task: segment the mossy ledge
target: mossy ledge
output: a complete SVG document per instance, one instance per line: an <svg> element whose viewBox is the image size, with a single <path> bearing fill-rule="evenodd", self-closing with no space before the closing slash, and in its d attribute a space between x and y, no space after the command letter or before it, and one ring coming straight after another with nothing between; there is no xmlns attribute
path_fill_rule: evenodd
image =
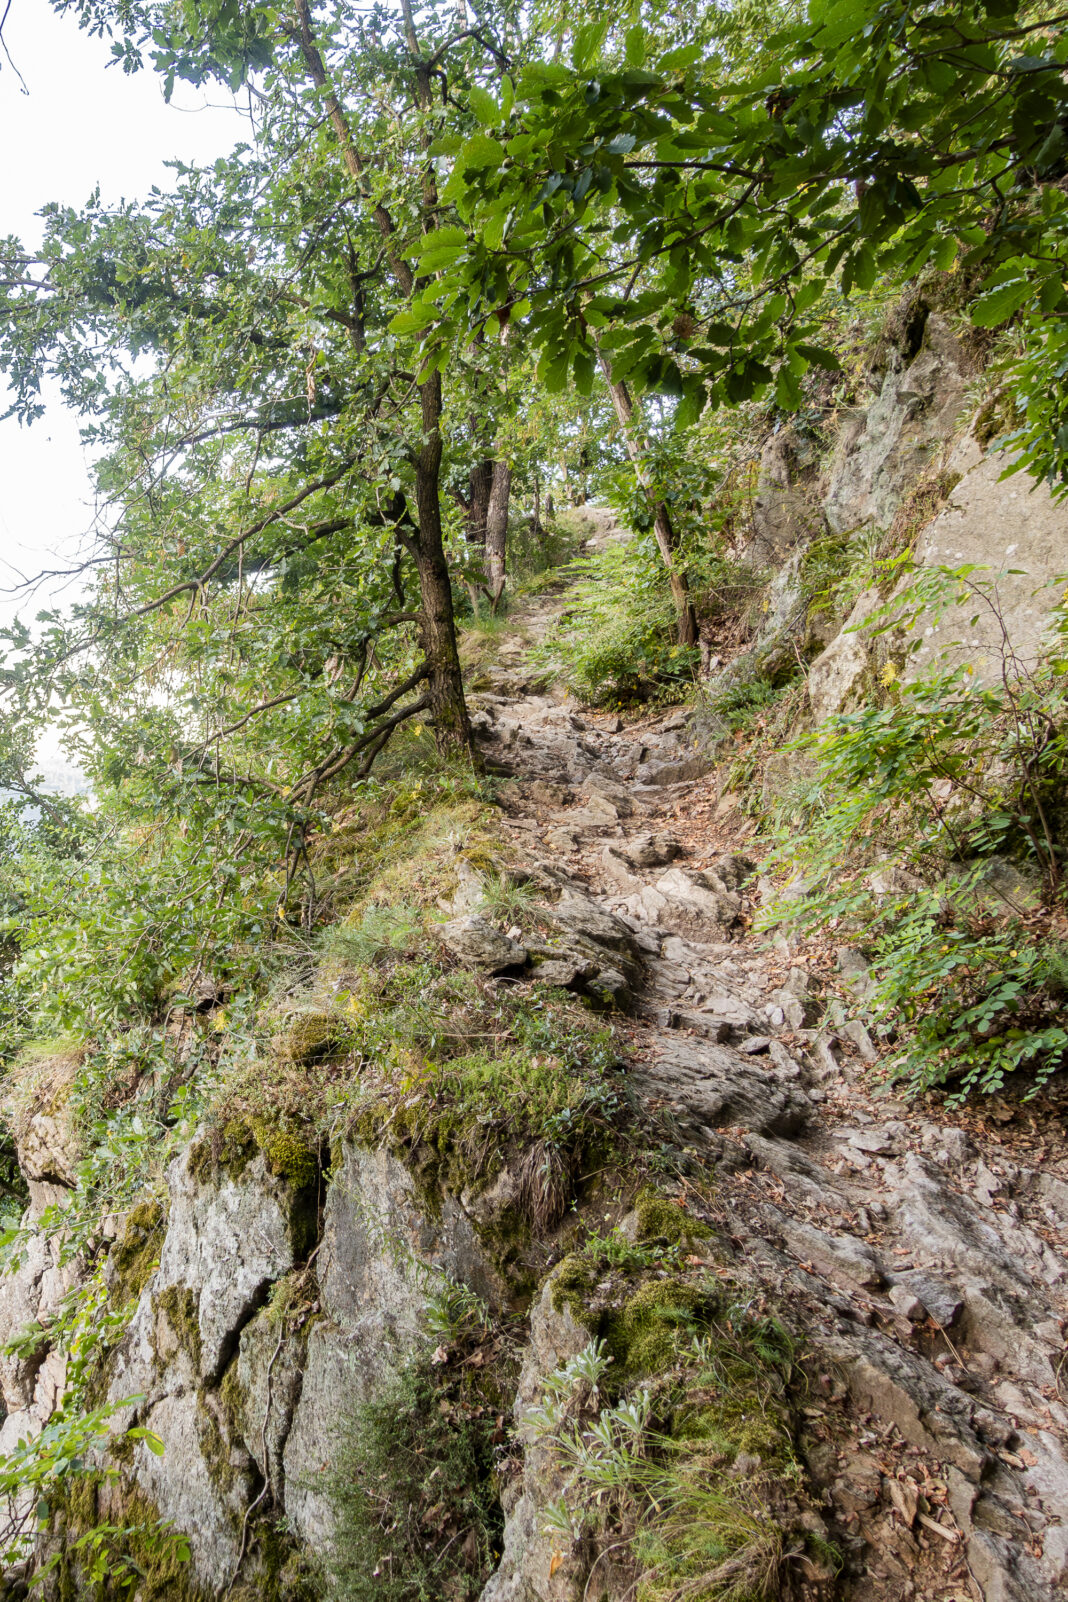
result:
<svg viewBox="0 0 1068 1602"><path fill-rule="evenodd" d="M196 1372L200 1369L202 1349L197 1299L191 1288L179 1285L169 1285L159 1291L155 1298L156 1313L165 1317L179 1348L189 1356Z"/></svg>

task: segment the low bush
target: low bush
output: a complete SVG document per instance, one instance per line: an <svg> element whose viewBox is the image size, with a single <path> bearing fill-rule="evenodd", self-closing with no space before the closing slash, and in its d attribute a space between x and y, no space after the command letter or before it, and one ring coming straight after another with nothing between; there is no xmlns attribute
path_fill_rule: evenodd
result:
<svg viewBox="0 0 1068 1602"><path fill-rule="evenodd" d="M876 1028L897 1043L888 1071L912 1093L946 1085L954 1096L1001 1090L1008 1076L1024 1068L1033 1077L1032 1092L1068 1059L1063 1009L1068 979L1064 871L1068 840L1065 782L1068 769L1068 618L1055 621L1047 657L1034 670L1016 660L1006 642L1001 678L983 684L967 665L945 666L905 683L890 659L882 673L883 700L835 718L793 748L807 751L818 765L806 805L796 792L772 862L801 892L772 914L804 928L842 927L871 954L877 987L870 1005ZM924 573L912 592L889 608L883 626L907 640L921 609L929 619L961 605L997 607L989 585L968 569ZM1019 880L1021 895L1004 890L1004 880Z"/></svg>
<svg viewBox="0 0 1068 1602"><path fill-rule="evenodd" d="M567 609L535 658L558 674L579 699L590 704L644 700L657 693L684 692L693 679L699 660L698 651L677 644L676 616L661 559L650 536L612 544L597 555L572 564L568 571L573 585Z"/></svg>
<svg viewBox="0 0 1068 1602"><path fill-rule="evenodd" d="M331 1469L330 1494L336 1521L328 1567L332 1602L475 1602L495 1566L504 1524L495 1479L497 1448L503 1440L503 1393L492 1365L465 1363L459 1353L440 1343L434 1352L418 1352L374 1399L354 1411ZM442 1325L446 1340L458 1333L451 1323Z"/></svg>

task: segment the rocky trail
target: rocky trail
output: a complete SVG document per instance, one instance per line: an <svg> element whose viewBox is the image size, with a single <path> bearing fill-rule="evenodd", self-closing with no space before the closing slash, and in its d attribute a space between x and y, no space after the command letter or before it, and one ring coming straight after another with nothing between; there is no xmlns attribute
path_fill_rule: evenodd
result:
<svg viewBox="0 0 1068 1602"><path fill-rule="evenodd" d="M521 604L471 703L489 770L501 775L507 829L545 898L552 936L542 949L528 950L517 927L505 937L478 914L478 885L455 906L444 936L457 955L488 970L536 978L615 1000L627 1015L630 1087L671 1125L712 1183L717 1226L767 1303L787 1309L802 1338L811 1385L802 1449L831 1534L846 1557L846 1594L858 1598L975 1598L977 1602L1041 1602L1068 1585L1068 1382L1064 1328L1068 1224L1068 1159L1057 1105L987 1104L956 1114L889 1096L871 1070L879 1052L863 1022L865 962L847 947L801 946L753 927L760 882L745 848L748 825L719 802L709 763L694 746L686 711L671 710L635 720L577 709L529 666L526 654L567 604L564 593ZM518 1553L508 1549L488 1596L523 1597Z"/></svg>
<svg viewBox="0 0 1068 1602"><path fill-rule="evenodd" d="M519 602L468 673L473 726L497 790L485 861L461 827L445 824L436 839L451 900L421 928L439 977L466 966L494 1007L496 989L562 987L606 1009L624 1062L610 1084L689 1218L710 1229L669 1260L702 1284L721 1275L726 1305L787 1324L798 1349L790 1413L808 1486L769 1474L768 1527L791 1532L790 1602L1055 1602L1068 1584L1068 1381L1064 1332L1068 1207L1064 1090L1052 1080L1039 1098L992 1097L957 1111L888 1094L866 1018L867 963L832 930L806 943L757 926L764 892L753 825L721 788L687 709L591 713L551 684L534 650L570 602L563 585ZM52 1420L70 1378L58 1320L89 1268L118 1325L97 1382L127 1480L102 1480L94 1506L97 1519L163 1518L191 1536L189 1568L160 1575L135 1600L309 1602L336 1528L330 1466L353 1432L354 1405L387 1395L392 1375L425 1344L426 1313L438 1291L466 1287L492 1312L519 1372L513 1429L498 1421L503 1539L476 1574L482 1602L574 1602L585 1595L633 1598L633 1568L610 1584L600 1557L552 1532L545 1514L567 1486L527 1415L555 1370L584 1351L601 1315L626 1306L626 1270L585 1287L576 1306L556 1293L589 1238L608 1227L615 1245L640 1244L635 1184L593 1206L511 1246L531 1153L508 1148L499 1164L436 1179L388 1125L408 1091L385 1107L386 1122L346 1129L318 1156L273 1122L197 1125L135 1204L104 1219L85 1256L66 1252L58 1219L77 1191L78 1135L66 1112L72 1062L45 1060L16 1143L29 1194L22 1248L0 1276L0 1452L9 1452ZM256 1075L301 1087L364 1069L317 1051L359 975L299 963ZM56 1601L84 1590L34 1589L22 1562L0 1579L0 1598ZM460 1346L439 1371L444 1386L483 1356ZM641 1295L673 1272L643 1257ZM594 510L589 547L622 536ZM489 881L505 879L513 901L492 901ZM162 1456L124 1430L158 1434Z"/></svg>

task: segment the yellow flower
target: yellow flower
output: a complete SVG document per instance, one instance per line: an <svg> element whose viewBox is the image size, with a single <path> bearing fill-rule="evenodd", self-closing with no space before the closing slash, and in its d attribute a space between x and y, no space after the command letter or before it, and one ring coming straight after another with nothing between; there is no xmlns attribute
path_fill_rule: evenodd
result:
<svg viewBox="0 0 1068 1602"><path fill-rule="evenodd" d="M892 662L887 662L881 670L879 674L880 681L883 685L888 687L896 681L898 676L896 668Z"/></svg>

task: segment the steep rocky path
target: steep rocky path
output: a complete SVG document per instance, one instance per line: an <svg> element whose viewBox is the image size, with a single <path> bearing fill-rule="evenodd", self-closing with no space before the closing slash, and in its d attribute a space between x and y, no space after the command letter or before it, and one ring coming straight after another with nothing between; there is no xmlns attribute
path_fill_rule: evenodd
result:
<svg viewBox="0 0 1068 1602"><path fill-rule="evenodd" d="M1036 1118L1002 1103L957 1117L883 1094L870 1067L878 1053L863 1023L864 962L847 948L805 950L753 930L755 866L717 797L708 762L694 746L685 711L631 720L585 711L547 687L525 656L568 602L558 593L516 608L513 631L472 699L478 736L491 770L501 774L506 823L533 880L545 893L554 934L540 951L523 948L521 931L483 966L532 964L535 977L617 1000L625 1015L632 1087L672 1123L710 1189L719 1228L761 1297L788 1310L803 1339L811 1385L802 1449L826 1505L826 1522L847 1561L846 1594L865 1599L912 1597L1032 1602L1062 1594L1068 1579L1068 1384L1063 1336L1068 1238L1068 1173L1063 1126L1050 1111ZM460 955L488 935L478 916L459 916L447 927ZM603 522L595 538L617 537Z"/></svg>

